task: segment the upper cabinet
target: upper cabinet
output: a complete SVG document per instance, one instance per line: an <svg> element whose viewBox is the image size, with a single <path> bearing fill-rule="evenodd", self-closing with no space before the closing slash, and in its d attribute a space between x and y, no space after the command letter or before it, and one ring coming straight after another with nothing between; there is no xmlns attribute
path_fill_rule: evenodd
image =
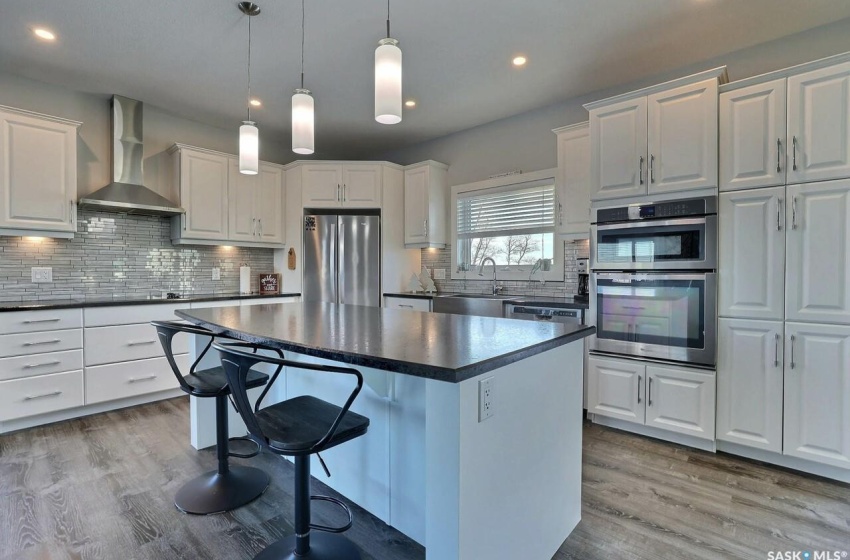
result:
<svg viewBox="0 0 850 560"><path fill-rule="evenodd" d="M303 191L302 198L303 206L309 208L381 208L382 174L382 164L350 162L342 163L330 162L301 163Z"/></svg>
<svg viewBox="0 0 850 560"><path fill-rule="evenodd" d="M676 192L717 186L718 82L727 79L724 67L686 78L587 105L590 115L590 190L592 200L628 197L656 193Z"/></svg>
<svg viewBox="0 0 850 560"><path fill-rule="evenodd" d="M173 167L173 191L187 213L172 218L172 242L178 244L229 245L281 248L285 240L283 222L285 200L283 167L265 162L260 162L260 172L256 175L242 175L238 169L238 160L235 156L183 145L175 145L170 150Z"/></svg>
<svg viewBox="0 0 850 560"><path fill-rule="evenodd" d="M29 235L72 238L76 230L77 168L77 130L81 123L0 106L0 235Z"/></svg>
<svg viewBox="0 0 850 560"><path fill-rule="evenodd" d="M571 239L585 239L589 237L590 217L590 145L589 122L553 130L557 134L558 170L556 181L558 210L556 232L560 236Z"/></svg>
<svg viewBox="0 0 850 560"><path fill-rule="evenodd" d="M447 211L446 203L447 179L447 165L433 161L428 161L406 167L404 174L404 216L405 248L444 248L447 243L446 219Z"/></svg>

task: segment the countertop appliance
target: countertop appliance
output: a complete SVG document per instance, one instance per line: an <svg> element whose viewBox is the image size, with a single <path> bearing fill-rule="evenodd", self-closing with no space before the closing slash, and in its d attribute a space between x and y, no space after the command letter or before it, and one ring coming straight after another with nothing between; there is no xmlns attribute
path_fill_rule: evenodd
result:
<svg viewBox="0 0 850 560"><path fill-rule="evenodd" d="M573 297L577 301L587 302L589 299L589 264L587 258L577 258L578 282L577 294Z"/></svg>
<svg viewBox="0 0 850 560"><path fill-rule="evenodd" d="M505 314L506 318L536 321L554 322L575 325L579 325L583 324L583 318L584 310L580 309L568 309L509 304Z"/></svg>
<svg viewBox="0 0 850 560"><path fill-rule="evenodd" d="M591 309L598 333L590 340L590 351L679 362L711 367L716 364L717 311L716 278L717 256L717 196L694 198L593 209L595 222L591 228L591 275L590 279Z"/></svg>
<svg viewBox="0 0 850 560"><path fill-rule="evenodd" d="M355 214L344 214L337 211L305 210L304 223L304 277L302 293L302 300L306 302L313 301L370 306L380 306L381 236L379 211L362 210Z"/></svg>

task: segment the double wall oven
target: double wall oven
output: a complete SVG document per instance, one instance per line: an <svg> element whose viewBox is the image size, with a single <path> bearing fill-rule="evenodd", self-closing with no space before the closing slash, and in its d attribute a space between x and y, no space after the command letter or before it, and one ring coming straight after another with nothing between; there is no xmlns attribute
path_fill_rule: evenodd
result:
<svg viewBox="0 0 850 560"><path fill-rule="evenodd" d="M626 205L594 209L591 228L591 298L597 333L591 344L591 351L635 357L656 359L713 367L716 361L717 196Z"/></svg>

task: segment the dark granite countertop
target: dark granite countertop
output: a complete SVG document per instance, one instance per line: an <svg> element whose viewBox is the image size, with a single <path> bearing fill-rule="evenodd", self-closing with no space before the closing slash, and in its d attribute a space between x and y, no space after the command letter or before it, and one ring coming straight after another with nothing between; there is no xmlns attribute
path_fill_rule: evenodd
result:
<svg viewBox="0 0 850 560"><path fill-rule="evenodd" d="M102 296L102 295L65 299L30 301L5 301L0 297L0 312L28 311L37 310L116 306L162 304L168 303L173 304L227 300L235 300L288 297L299 297L301 293L283 293L272 295L261 295L257 293L243 294L236 292L226 292L211 294L188 294L172 299L162 296L126 294L111 296Z"/></svg>
<svg viewBox="0 0 850 560"><path fill-rule="evenodd" d="M589 305L588 301L574 298L573 296L558 297L554 296L534 296L503 294L499 297L506 303L515 304L532 304L544 307L550 307L572 309L588 309ZM416 299L431 299L441 297L448 297L461 294L451 292L443 293L400 292L396 293L384 293L383 296Z"/></svg>
<svg viewBox="0 0 850 560"><path fill-rule="evenodd" d="M241 307L235 306L177 311L178 316L230 337L330 360L421 377L457 383L545 351L593 335L595 327L472 316L453 315L371 307L312 302L261 306Z"/></svg>

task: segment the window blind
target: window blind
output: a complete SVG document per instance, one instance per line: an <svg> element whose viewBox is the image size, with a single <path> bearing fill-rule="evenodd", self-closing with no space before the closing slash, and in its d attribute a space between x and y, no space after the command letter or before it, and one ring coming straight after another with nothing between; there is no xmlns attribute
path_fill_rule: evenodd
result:
<svg viewBox="0 0 850 560"><path fill-rule="evenodd" d="M550 179L495 189L472 191L458 195L457 202L457 239L465 239L546 233L553 232L555 227L554 195L554 181Z"/></svg>

